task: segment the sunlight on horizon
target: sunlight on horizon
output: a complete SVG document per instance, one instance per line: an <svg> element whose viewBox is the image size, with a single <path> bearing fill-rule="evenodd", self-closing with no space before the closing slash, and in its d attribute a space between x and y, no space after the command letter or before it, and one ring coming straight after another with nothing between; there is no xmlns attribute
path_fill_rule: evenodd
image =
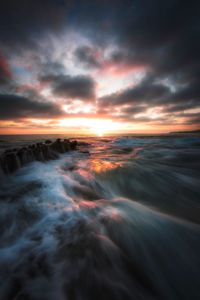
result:
<svg viewBox="0 0 200 300"><path fill-rule="evenodd" d="M86 118L78 118L74 119L65 119L59 120L59 126L63 128L64 127L69 128L67 127L71 127L76 130L80 128L82 129L80 131L90 134L98 136L103 136L112 133L116 133L121 130L126 128L126 125L118 122L115 122L109 119L98 119L90 118L92 119Z"/></svg>

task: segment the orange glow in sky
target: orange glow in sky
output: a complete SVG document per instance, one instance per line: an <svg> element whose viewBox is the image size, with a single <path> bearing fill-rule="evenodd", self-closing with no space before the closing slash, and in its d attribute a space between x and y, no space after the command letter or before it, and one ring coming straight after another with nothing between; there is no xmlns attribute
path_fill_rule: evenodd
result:
<svg viewBox="0 0 200 300"><path fill-rule="evenodd" d="M166 133L174 131L189 130L187 125L184 126L181 121L175 125L171 124L159 124L159 125L151 123L136 123L134 124L130 122L116 122L116 120L109 119L87 118L82 118L78 118L58 119L53 120L39 119L27 119L19 122L15 121L1 121L0 134L65 134L71 136L77 135L78 136L84 135L91 136L99 136L99 137L112 135L129 134L157 134ZM194 130L197 128L194 126L189 127Z"/></svg>
<svg viewBox="0 0 200 300"><path fill-rule="evenodd" d="M200 115L197 53L198 32L195 13L185 24L185 14L178 27L174 32L173 26L166 26L168 18L161 20L159 8L164 16L165 11L158 0L158 10L151 5L143 5L138 1L133 5L128 5L123 1L87 1L82 5L75 1L37 1L39 9L30 13L25 0L17 7L8 4L1 10L3 15L2 20L4 26L0 26L2 40L0 47L0 134L56 134L98 136L138 134L160 134L175 131L187 131L199 129L200 123ZM182 31L187 25L189 30ZM6 3L19 1L3 1ZM38 7L33 1L33 7ZM177 16L181 12L177 9ZM27 15L31 22L27 22ZM168 5L171 10L173 5ZM192 40L191 45L187 42Z"/></svg>

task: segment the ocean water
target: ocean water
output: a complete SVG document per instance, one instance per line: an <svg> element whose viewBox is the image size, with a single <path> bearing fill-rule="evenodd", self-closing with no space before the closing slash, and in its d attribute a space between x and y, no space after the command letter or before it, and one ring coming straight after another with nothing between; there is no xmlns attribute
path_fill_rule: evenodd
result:
<svg viewBox="0 0 200 300"><path fill-rule="evenodd" d="M15 173L2 179L0 183L0 300L7 300L39 300L113 300L168 299L193 300L200 299L200 137L111 137L109 138L86 138L91 146L82 146L80 150L61 155L59 159L45 163L34 162L22 168ZM0 150L43 140L47 136L18 136L12 137L0 136Z"/></svg>

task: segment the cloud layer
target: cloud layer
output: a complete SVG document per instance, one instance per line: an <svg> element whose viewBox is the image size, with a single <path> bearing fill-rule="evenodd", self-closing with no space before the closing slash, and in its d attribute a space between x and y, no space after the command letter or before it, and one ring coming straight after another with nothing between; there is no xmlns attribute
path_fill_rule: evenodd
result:
<svg viewBox="0 0 200 300"><path fill-rule="evenodd" d="M22 96L20 96L9 94L0 94L0 119L7 120L15 119L34 118L49 118L61 116L61 111L58 106L50 102L42 101L35 101Z"/></svg>
<svg viewBox="0 0 200 300"><path fill-rule="evenodd" d="M41 78L41 82L48 83L49 83L52 89L52 92L56 95L66 98L70 98L74 99L77 98L90 100L95 98L95 83L93 79L91 77L87 76L78 76L72 77L68 75L47 75L42 77Z"/></svg>
<svg viewBox="0 0 200 300"><path fill-rule="evenodd" d="M158 129L164 126L177 126L190 129L199 128L200 94L199 72L200 68L200 20L199 16L200 6L199 1L185 1L171 0L167 1L147 0L115 0L108 1L92 0L57 0L43 1L31 0L16 2L9 0L2 0L0 6L0 120L16 120L34 118L68 118L86 116L96 118L105 118L134 125L140 123L142 127L151 125ZM63 105L68 105L67 110L63 109Z"/></svg>

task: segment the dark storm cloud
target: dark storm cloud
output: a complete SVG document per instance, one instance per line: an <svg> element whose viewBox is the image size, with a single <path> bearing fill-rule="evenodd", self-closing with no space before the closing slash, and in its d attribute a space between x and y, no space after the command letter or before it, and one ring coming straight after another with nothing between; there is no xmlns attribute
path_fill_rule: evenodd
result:
<svg viewBox="0 0 200 300"><path fill-rule="evenodd" d="M119 38L122 44L126 46L125 48L129 50L129 54L130 60L148 61L151 66L159 74L169 74L180 71L185 71L186 73L191 66L197 63L199 64L199 47L200 45L198 36L200 32L199 10L200 6L197 1L181 1L175 0L163 1L151 0L153 1L144 0L142 1L134 1L134 4L128 18L122 21L121 31L119 31Z"/></svg>
<svg viewBox="0 0 200 300"><path fill-rule="evenodd" d="M10 82L12 79L12 73L11 73L9 65L7 60L0 51L0 86L3 85L10 83Z"/></svg>
<svg viewBox="0 0 200 300"><path fill-rule="evenodd" d="M7 120L25 118L34 118L34 117L38 118L43 118L56 117L61 115L62 113L58 106L52 103L48 102L38 102L34 100L32 100L22 96L10 94L0 94L0 119L3 120Z"/></svg>
<svg viewBox="0 0 200 300"><path fill-rule="evenodd" d="M136 86L131 87L113 94L106 96L103 97L99 99L99 105L102 106L106 105L110 106L130 104L151 104L155 103L162 102L162 99L166 97L169 93L169 89L168 87L158 83L151 83L151 81L147 76L141 83Z"/></svg>
<svg viewBox="0 0 200 300"><path fill-rule="evenodd" d="M79 9L75 12L73 20L73 26L77 25L76 21L79 21L79 28L83 30L87 29L94 41L100 34L104 42L116 42L121 49L125 50L123 58L132 62L143 61L147 62L161 72L168 73L180 70L184 67L190 68L194 63L199 62L199 42L200 24L199 13L200 5L198 1L169 0L170 1L145 0L101 1L89 1L77 1L79 4Z"/></svg>
<svg viewBox="0 0 200 300"><path fill-rule="evenodd" d="M101 36L102 40L106 40L102 31L108 30L109 26L113 28L113 24L118 16L118 12L122 10L130 1L123 0L115 0L107 1L97 0L93 1L89 0L27 0L16 1L10 0L0 0L0 29L1 43L9 47L13 45L21 47L34 47L36 39L45 37L45 35L50 33L58 35L65 29L73 29L80 32L87 30L87 34L93 39L96 39Z"/></svg>
<svg viewBox="0 0 200 300"><path fill-rule="evenodd" d="M154 73L150 73L137 85L106 96L102 97L98 99L98 103L99 107L103 107L106 105L109 107L129 105L130 107L126 108L127 114L129 111L130 115L134 109L138 109L142 111L143 107L156 107L158 106L163 107L163 111L167 113L172 113L189 109L196 108L200 107L200 87L197 82L191 83L178 88L174 91L171 90L170 87L161 81L158 81L158 77L154 77Z"/></svg>
<svg viewBox="0 0 200 300"><path fill-rule="evenodd" d="M66 98L78 98L88 100L94 100L95 96L95 83L93 79L91 77L87 76L74 76L74 77L66 75L49 75L41 77L41 81L43 82L50 83L54 94Z"/></svg>
<svg viewBox="0 0 200 300"><path fill-rule="evenodd" d="M0 17L1 39L7 42L22 43L24 39L33 39L44 33L54 32L60 32L65 28L70 28L88 35L94 42L100 36L105 43L112 43L117 42L119 46L125 48L127 52L135 54L130 56L130 59L145 59L155 63L162 70L175 70L185 64L189 65L199 59L199 5L198 1L168 0L169 1L147 0L113 0L107 1L97 0L93 1L89 0L46 0L42 1L38 0L23 0L19 2L10 0L2 0L0 6ZM167 61L162 59L167 57Z"/></svg>
<svg viewBox="0 0 200 300"><path fill-rule="evenodd" d="M43 0L24 0L20 1L2 0L0 4L0 46L8 49L11 53L16 51L16 47L34 47L36 52L41 50L33 43L50 34L58 36L66 30L71 30L87 37L90 41L91 47L80 45L77 41L77 48L74 54L77 60L88 68L100 68L100 61L93 50L93 46L104 48L108 46L114 46L112 52L107 60L115 64L124 64L128 66L143 65L147 67L151 74L147 81L143 81L140 84L99 99L99 104L101 108L106 105L112 110L112 106L123 105L134 105L163 106L166 111L174 113L187 109L199 107L200 97L200 84L199 80L200 60L200 1L170 0L166 1L150 0L114 0L107 1L103 0L67 0ZM74 77L61 75L63 71L58 62L57 71L51 76L47 75L53 72L54 67L47 66L40 81L47 81L51 84L52 90L55 94L64 97L91 99L95 98L95 83L91 77L81 76ZM168 78L176 88L174 92L161 81ZM0 62L0 81L6 80L6 73ZM50 53L52 49L47 49Z"/></svg>
<svg viewBox="0 0 200 300"><path fill-rule="evenodd" d="M85 46L77 48L74 54L77 61L85 65L86 67L91 68L100 68L101 64L99 60L96 55L95 50L88 46Z"/></svg>
<svg viewBox="0 0 200 300"><path fill-rule="evenodd" d="M124 114L125 113L132 115L138 114L144 112L147 108L147 106L145 105L138 105L140 106L132 105L134 106L130 106L125 108L121 110Z"/></svg>
<svg viewBox="0 0 200 300"><path fill-rule="evenodd" d="M173 98L174 102L189 100L194 100L192 101L200 103L200 97L199 99L200 93L200 87L199 82L194 82L196 83L191 82L190 83L183 87L179 89L174 93L173 94Z"/></svg>
<svg viewBox="0 0 200 300"><path fill-rule="evenodd" d="M192 125L197 125L195 124L200 125L200 114L192 116L184 123Z"/></svg>
<svg viewBox="0 0 200 300"><path fill-rule="evenodd" d="M41 36L45 33L50 32L57 32L62 29L64 22L67 17L71 1L59 0L22 0L18 1L8 0L0 0L0 29L1 43L7 46L12 46L13 44L20 47L27 46L34 46L34 40Z"/></svg>
<svg viewBox="0 0 200 300"><path fill-rule="evenodd" d="M115 23L116 32L116 37L119 47L119 51L114 51L110 58L113 63L124 63L128 65L136 65L141 64L149 67L151 71L151 77L148 82L148 84L144 83L101 99L100 103L114 105L139 102L149 103L149 105L166 105L170 103L181 109L181 101L183 106L191 108L195 108L199 106L200 98L200 83L199 79L200 59L200 20L199 16L200 10L200 5L198 1L190 1L192 2L169 0L171 1L132 1L132 6L129 2L129 13L126 12L125 17L119 18L121 24ZM184 85L184 88L180 88L173 93L163 85L154 83L166 78L169 78L175 85Z"/></svg>
<svg viewBox="0 0 200 300"><path fill-rule="evenodd" d="M169 113L173 113L182 112L182 111L196 108L200 107L200 102L196 103L198 102L192 101L189 101L185 102L173 105L172 103L172 105L168 105L163 108L164 112Z"/></svg>
<svg viewBox="0 0 200 300"><path fill-rule="evenodd" d="M41 74L40 77L45 79L46 76L47 78L47 74L55 75L56 76L62 74L65 70L65 68L61 62L57 61L52 61L49 59L48 61L44 63L40 62L40 67L42 76Z"/></svg>

